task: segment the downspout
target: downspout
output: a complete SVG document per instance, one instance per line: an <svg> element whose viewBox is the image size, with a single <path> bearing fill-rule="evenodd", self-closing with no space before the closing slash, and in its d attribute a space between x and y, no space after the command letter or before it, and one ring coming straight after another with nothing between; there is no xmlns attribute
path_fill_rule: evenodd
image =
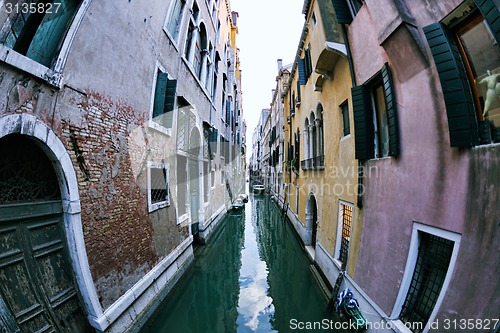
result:
<svg viewBox="0 0 500 333"><path fill-rule="evenodd" d="M354 67L347 31L346 25L342 23L342 30L343 36L346 46L347 55L352 82L352 86L356 88L357 84ZM362 209L363 205L363 196L364 192L363 187L364 169L363 162L364 161L358 160L358 178L357 201L357 207Z"/></svg>

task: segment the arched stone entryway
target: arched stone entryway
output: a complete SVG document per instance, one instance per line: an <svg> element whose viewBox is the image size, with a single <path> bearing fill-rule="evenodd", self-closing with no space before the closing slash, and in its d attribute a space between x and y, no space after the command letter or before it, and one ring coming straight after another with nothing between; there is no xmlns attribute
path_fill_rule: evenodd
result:
<svg viewBox="0 0 500 333"><path fill-rule="evenodd" d="M38 140L26 135L15 133L0 137L0 321L10 331L36 332L40 331L73 332L89 332L93 331L86 317L86 312L80 302L78 285L75 280L65 230L65 213L63 209L64 201L59 178L50 159L42 148L48 149Z"/></svg>
<svg viewBox="0 0 500 333"><path fill-rule="evenodd" d="M306 234L305 245L309 245L315 248L317 239L317 230L318 220L317 205L315 197L313 193L311 193L308 198L306 205Z"/></svg>

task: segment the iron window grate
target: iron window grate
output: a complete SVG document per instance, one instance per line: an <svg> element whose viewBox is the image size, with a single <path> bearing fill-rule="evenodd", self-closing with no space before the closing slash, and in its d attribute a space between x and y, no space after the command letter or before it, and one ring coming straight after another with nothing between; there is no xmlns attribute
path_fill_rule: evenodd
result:
<svg viewBox="0 0 500 333"><path fill-rule="evenodd" d="M350 237L352 221L352 207L348 205L341 204L342 220L342 235L340 252L339 259L344 265L344 267L347 262L348 253Z"/></svg>
<svg viewBox="0 0 500 333"><path fill-rule="evenodd" d="M454 242L437 236L421 232L419 235L420 241L417 260L410 287L399 317L404 323L413 323L409 327L416 333L422 332L431 315L444 282L450 261L454 245Z"/></svg>
<svg viewBox="0 0 500 333"><path fill-rule="evenodd" d="M151 203L153 204L168 201L168 187L166 173L166 169L162 168L151 168Z"/></svg>

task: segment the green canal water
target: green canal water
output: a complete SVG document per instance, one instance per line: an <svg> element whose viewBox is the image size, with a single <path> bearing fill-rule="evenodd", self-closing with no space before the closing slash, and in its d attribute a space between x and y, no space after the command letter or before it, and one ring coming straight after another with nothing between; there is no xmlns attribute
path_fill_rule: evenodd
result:
<svg viewBox="0 0 500 333"><path fill-rule="evenodd" d="M327 310L327 302L321 292L310 270L310 262L289 223L284 219L276 205L266 196L251 196L243 212L239 216L230 214L222 220L220 226L207 245L198 247L195 252L195 261L173 290L160 305L140 333L190 333L275 332L336 332L331 329L333 317ZM320 329L308 329L315 325Z"/></svg>

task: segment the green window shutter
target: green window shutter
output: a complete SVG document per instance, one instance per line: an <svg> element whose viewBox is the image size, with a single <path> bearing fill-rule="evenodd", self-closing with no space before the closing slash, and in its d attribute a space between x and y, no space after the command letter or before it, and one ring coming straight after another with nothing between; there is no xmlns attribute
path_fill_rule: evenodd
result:
<svg viewBox="0 0 500 333"><path fill-rule="evenodd" d="M176 90L177 80L171 80L167 79L166 90L165 99L164 112L165 114L163 123L165 127L170 128L172 127L173 119L173 112L175 105Z"/></svg>
<svg viewBox="0 0 500 333"><path fill-rule="evenodd" d="M153 111L153 118L160 116L164 113L165 106L166 92L167 88L168 74L160 71L158 71L157 80L156 82L155 93Z"/></svg>
<svg viewBox="0 0 500 333"><path fill-rule="evenodd" d="M469 147L478 144L479 139L478 134L478 125L470 86L467 78L467 74L457 46L452 37L448 36L445 26L438 22L423 28L433 55L440 78L446 109L449 127L450 143L452 147Z"/></svg>
<svg viewBox="0 0 500 333"><path fill-rule="evenodd" d="M298 71L299 77L298 81L300 85L305 85L307 81L306 72L306 66L305 61L303 58L299 58L301 59L298 59Z"/></svg>
<svg viewBox="0 0 500 333"><path fill-rule="evenodd" d="M310 50L308 47L305 51L305 63L306 81L312 73L312 63Z"/></svg>
<svg viewBox="0 0 500 333"><path fill-rule="evenodd" d="M347 4L346 0L332 0L332 2L336 17L339 24L351 24L351 23L353 19Z"/></svg>
<svg viewBox="0 0 500 333"><path fill-rule="evenodd" d="M475 0L476 5L487 22L491 30L495 37L496 41L500 44L500 13L499 8L495 4L493 0Z"/></svg>
<svg viewBox="0 0 500 333"><path fill-rule="evenodd" d="M389 155L394 157L398 157L400 152L399 139L399 135L397 113L397 105L395 100L395 96L393 83L392 76L390 69L387 63L386 63L381 70L382 77L383 83L384 94L386 102L387 113L389 130Z"/></svg>
<svg viewBox="0 0 500 333"><path fill-rule="evenodd" d="M361 85L352 88L351 92L352 94L352 99L354 119L355 137L355 158L359 160L367 160L374 157L374 144L373 121L373 116L367 99L368 93L367 86Z"/></svg>

